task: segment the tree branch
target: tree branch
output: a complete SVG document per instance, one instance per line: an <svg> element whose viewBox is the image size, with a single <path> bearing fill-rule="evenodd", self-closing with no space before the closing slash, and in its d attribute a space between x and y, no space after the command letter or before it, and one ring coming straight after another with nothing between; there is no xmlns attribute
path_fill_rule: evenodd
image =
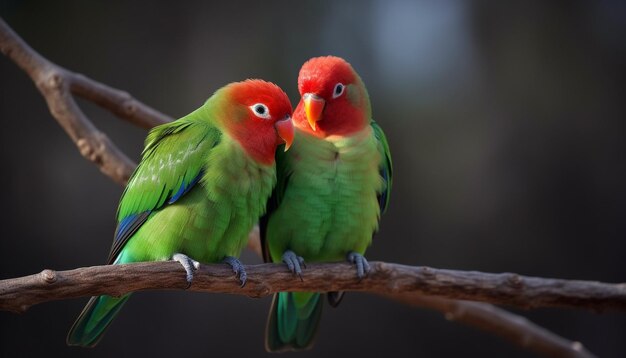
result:
<svg viewBox="0 0 626 358"><path fill-rule="evenodd" d="M597 282L536 278L507 273L497 274L436 269L379 262L371 262L372 270L365 279L358 281L351 265L344 263L309 264L302 280L295 277L281 265L269 264L247 266L248 283L241 289L230 268L218 264L201 265L189 290L193 291L237 294L260 297L282 291L357 291L375 293L411 305L442 311L447 319L460 321L503 337L518 345L549 356L568 357L593 357L579 342L571 342L534 324L526 319L485 303L464 301L459 299L484 300L492 303L512 305L524 308L552 306L585 308L600 311L609 309L626 310L626 288L624 284L610 284ZM45 270L38 274L0 281L0 309L21 312L36 304L49 301L105 294L116 296L140 290L186 289L185 272L177 262L169 261L86 267L67 271Z"/></svg>
<svg viewBox="0 0 626 358"><path fill-rule="evenodd" d="M479 301L525 308L548 307L565 307L585 309L596 311L615 310L626 311L626 285L588 281L553 279L522 276L509 273L499 274L438 269L379 262L371 262L372 269L368 276L360 281L356 277L353 267L347 263L310 263L301 280L295 277L281 265L267 264L247 266L248 282L242 289L227 266L214 264L204 265L196 272L190 291L237 294L259 297L283 291L359 291L383 294L409 293L447 298ZM35 304L53 300L106 294L117 296L134 291L156 289L182 289L186 287L184 271L178 263L171 261L95 266L65 271L45 270L39 274L0 281L0 310L22 311Z"/></svg>
<svg viewBox="0 0 626 358"><path fill-rule="evenodd" d="M34 50L25 42L0 17L0 50L28 74L44 97L53 116L74 142L83 156L98 165L102 172L118 183L123 184L127 181L136 165L110 141L106 135L98 130L82 111L72 96L77 95L89 100L140 127L149 128L172 120L169 117L141 103L125 92L115 89L63 68L49 61Z"/></svg>
<svg viewBox="0 0 626 358"><path fill-rule="evenodd" d="M398 293L396 294L382 294L382 296L413 306L427 308L442 312L447 320L461 322L501 337L521 347L549 357L595 357L579 342L573 342L563 338L535 324L527 319L486 303L457 300L422 295L411 293Z"/></svg>

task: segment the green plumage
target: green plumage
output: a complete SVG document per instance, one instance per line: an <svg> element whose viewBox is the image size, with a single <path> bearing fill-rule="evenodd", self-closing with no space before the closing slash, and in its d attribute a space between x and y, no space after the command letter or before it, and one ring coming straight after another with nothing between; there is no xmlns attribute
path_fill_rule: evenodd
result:
<svg viewBox="0 0 626 358"><path fill-rule="evenodd" d="M277 263L284 260L294 267L294 273L300 271L298 255L307 262L315 262L353 260L357 265L357 275L364 276L367 265L363 255L378 227L379 220L389 201L392 179L392 164L388 144L382 129L372 120L370 100L364 83L348 62L338 57L326 56L309 59L301 68L297 85L302 99L294 113L296 134L293 147L286 153L278 152L276 156L277 174L277 185L268 204L268 213L260 221L264 260ZM321 316L324 295L312 292L282 292L274 296L266 333L266 348L269 352L306 349L312 347ZM343 293L333 292L328 295L329 303L335 307L340 301Z"/></svg>
<svg viewBox="0 0 626 358"><path fill-rule="evenodd" d="M319 294L314 294L281 292L274 296L268 322L267 342L266 343L268 350L273 351L278 351L287 350L287 343L289 348L298 349L307 349L312 345L322 313L323 300Z"/></svg>
<svg viewBox="0 0 626 358"><path fill-rule="evenodd" d="M266 237L270 254L274 261L280 261L281 256L288 248L309 261L331 261L344 260L347 252L354 251L363 254L371 241L373 232L377 229L380 210L378 197L383 190L385 185L379 172L382 159L378 141L371 126L367 126L363 131L352 136L333 139L321 139L297 130L294 144L289 152L279 154L277 159L280 179L288 181L279 206L271 215L267 225Z"/></svg>
<svg viewBox="0 0 626 358"><path fill-rule="evenodd" d="M147 137L141 161L131 178L122 196L118 211L118 227L108 262L117 264L142 261L169 260L174 253L181 253L201 262L219 262L227 256L238 257L247 242L249 231L265 209L265 203L276 181L275 164L260 164L248 156L240 144L223 130L224 116L230 103L226 91L220 90L199 109L176 121L154 128ZM67 343L71 345L94 346L130 295L119 298L102 296L91 299L68 334Z"/></svg>
<svg viewBox="0 0 626 358"><path fill-rule="evenodd" d="M387 143L381 128L373 121L365 129L348 137L318 138L297 129L293 147L286 153L277 152L278 183L274 197L276 208L268 217L264 240L272 262L280 262L282 254L287 250L292 250L308 262L345 260L348 252L352 251L363 254L371 242L373 233L377 230L381 210L385 209L391 187L391 162ZM290 349L303 349L311 346L321 313L323 299L317 293L280 293L275 298L268 324L266 344L268 350L275 351Z"/></svg>

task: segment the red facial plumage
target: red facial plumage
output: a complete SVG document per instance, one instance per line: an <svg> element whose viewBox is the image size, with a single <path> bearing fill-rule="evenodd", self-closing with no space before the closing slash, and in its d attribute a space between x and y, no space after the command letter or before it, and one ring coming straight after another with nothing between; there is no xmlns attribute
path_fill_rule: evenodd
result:
<svg viewBox="0 0 626 358"><path fill-rule="evenodd" d="M326 102L320 118L316 123L316 130L311 128L306 115L303 100L300 101L294 113L294 125L301 130L319 137L324 137L332 135L348 135L360 131L369 123L368 113L369 101L367 93L361 80L348 62L340 58L332 56L312 58L304 64L299 72L298 87L301 96L308 94L313 94L321 98ZM347 87L340 96L333 98L335 87L339 82Z"/></svg>
<svg viewBox="0 0 626 358"><path fill-rule="evenodd" d="M293 129L291 133L291 138L282 138L280 135L288 137L290 124L275 124L280 121L291 121L292 107L288 97L282 89L275 84L261 80L247 80L229 85L228 94L229 103L227 105L233 112L232 117L240 119L226 123L229 134L239 142L249 155L259 162L266 164L273 164L276 147L281 143L290 142L293 138ZM269 118L259 118L250 107L256 104L264 104L269 111Z"/></svg>

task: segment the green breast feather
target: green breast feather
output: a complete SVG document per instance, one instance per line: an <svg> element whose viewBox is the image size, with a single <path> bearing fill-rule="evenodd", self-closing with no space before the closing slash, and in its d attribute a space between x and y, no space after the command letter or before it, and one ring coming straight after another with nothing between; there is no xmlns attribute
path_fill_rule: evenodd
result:
<svg viewBox="0 0 626 358"><path fill-rule="evenodd" d="M264 242L273 262L279 261L284 250L291 249L308 260L341 260L348 251L364 252L378 226L378 221L388 202L391 188L392 168L386 139L380 127L373 122L371 126L353 136L333 139L320 139L298 131L293 148L287 153L277 152L277 163L278 183L268 206L270 211L265 219L267 224L264 233Z"/></svg>
<svg viewBox="0 0 626 358"><path fill-rule="evenodd" d="M310 262L344 260L349 252L364 253L378 227L381 212L387 208L392 182L392 163L386 138L381 128L373 121L364 131L349 137L330 139L320 139L298 131L292 148L286 153L278 150L276 159L278 183L268 204L268 213L261 221L261 236L263 243L265 261L280 262L285 251L291 250ZM275 296L269 315L266 333L266 349L270 351L298 350L310 348L316 333L322 310L323 300L319 293L303 292L292 293L282 292ZM342 293L333 293L328 300L335 306L342 298Z"/></svg>

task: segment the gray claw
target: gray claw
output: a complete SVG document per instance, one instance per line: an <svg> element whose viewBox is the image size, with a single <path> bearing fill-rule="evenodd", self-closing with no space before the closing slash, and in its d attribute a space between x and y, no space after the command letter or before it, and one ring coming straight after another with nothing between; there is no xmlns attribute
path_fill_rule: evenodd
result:
<svg viewBox="0 0 626 358"><path fill-rule="evenodd" d="M223 262L231 266L233 271L238 278L239 276L239 279L241 283L241 287L244 287L246 283L247 279L247 274L245 270L244 266L237 258L230 256L228 256L224 258Z"/></svg>
<svg viewBox="0 0 626 358"><path fill-rule="evenodd" d="M178 262L182 265L186 272L186 280L188 284L187 288L189 288L193 280L193 272L199 268L200 262L196 261L181 253L177 253L172 256L173 260Z"/></svg>
<svg viewBox="0 0 626 358"><path fill-rule="evenodd" d="M302 267L306 267L303 257L296 255L292 250L286 250L282 256L282 261L287 264L288 268L292 273L297 274L302 281Z"/></svg>
<svg viewBox="0 0 626 358"><path fill-rule="evenodd" d="M352 251L348 253L347 258L348 261L356 266L357 272L357 276L360 280L368 274L370 270L370 266L366 258L362 255L358 253Z"/></svg>

